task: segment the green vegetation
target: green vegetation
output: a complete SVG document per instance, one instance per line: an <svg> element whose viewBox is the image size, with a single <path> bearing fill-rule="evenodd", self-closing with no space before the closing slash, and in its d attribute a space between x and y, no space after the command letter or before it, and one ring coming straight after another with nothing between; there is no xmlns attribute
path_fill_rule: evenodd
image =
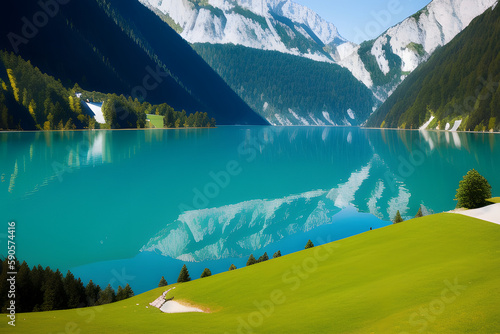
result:
<svg viewBox="0 0 500 334"><path fill-rule="evenodd" d="M250 19L256 22L260 25L263 30L269 29L267 25L266 19L262 16L256 14L249 10L242 7L237 4L235 4L233 8L229 11L237 14L242 15L242 16Z"/></svg>
<svg viewBox="0 0 500 334"><path fill-rule="evenodd" d="M319 53L331 59L331 55L324 50L325 45L307 25L300 25L300 28L307 32L312 39L306 37L302 32L298 31L294 22L288 18L273 13L272 16L276 23L275 25L275 29L281 40L288 49L296 49L305 54L310 53Z"/></svg>
<svg viewBox="0 0 500 334"><path fill-rule="evenodd" d="M10 276L8 272L16 271L18 273L16 277L16 312L34 312L71 309L98 305L102 305L129 298L133 296L133 292L128 283L125 288L119 287L117 295L110 284L103 291L97 284L97 286L90 280L86 288L80 278L76 279L69 270L65 276L58 270L54 271L48 267L44 268L40 265L34 266L31 270L26 262L21 263L15 261L15 270L9 270L10 261L7 258L0 262L0 311L6 314L9 303L8 293L9 289L9 285L7 280Z"/></svg>
<svg viewBox="0 0 500 334"><path fill-rule="evenodd" d="M326 123L322 115L323 110L329 112L333 121L341 125L345 117L349 118L345 112L350 108L356 112L356 121L366 119L370 113L374 101L373 96L369 89L353 77L348 70L337 65L307 59L274 51L268 51L246 48L242 46L228 45L194 44L193 47L201 56L228 84L247 104L262 115L271 119L278 123L274 114L284 115L296 122L295 118L290 116L289 108L312 123L309 112Z"/></svg>
<svg viewBox="0 0 500 334"><path fill-rule="evenodd" d="M120 285L118 288L116 295L116 301L124 300L130 298L134 296L134 295L133 291L128 283L127 283L124 289Z"/></svg>
<svg viewBox="0 0 500 334"><path fill-rule="evenodd" d="M500 79L500 43L496 43L500 38L500 7L496 6L493 10L489 9L483 14L472 21L468 27L445 46L437 50L428 61L420 66L410 75L406 79L376 112L368 120L367 126L378 127L383 123L386 128L417 128L427 121L432 113L436 118L430 127L444 130L447 123L453 125L455 120L464 120L458 130L479 131L500 130L500 91L498 83Z"/></svg>
<svg viewBox="0 0 500 334"><path fill-rule="evenodd" d="M418 212L417 210L417 215L416 213L415 218L419 218L423 217L422 208L420 205Z"/></svg>
<svg viewBox="0 0 500 334"><path fill-rule="evenodd" d="M141 104L137 99L133 100L130 96L128 99L122 95L118 96L114 94L110 94L102 106L102 110L106 123L111 129L130 128L144 128L146 124L146 114L144 110L148 104L147 102Z"/></svg>
<svg viewBox="0 0 500 334"><path fill-rule="evenodd" d="M269 258L267 254L267 252L265 252L257 261L257 263L263 262L269 260Z"/></svg>
<svg viewBox="0 0 500 334"><path fill-rule="evenodd" d="M238 268L233 264L231 264L230 268L229 266L229 271L235 270Z"/></svg>
<svg viewBox="0 0 500 334"><path fill-rule="evenodd" d="M488 202L495 203L500 203L500 197L493 197L495 198L491 198L487 199Z"/></svg>
<svg viewBox="0 0 500 334"><path fill-rule="evenodd" d="M367 70L371 75L371 77L375 86L383 86L391 83L394 84L399 83L401 74L401 65L402 63L401 58L394 53L390 44L391 37L387 35L387 41L382 47L389 64L390 71L386 74L383 73L380 68L374 55L371 53L375 40L366 41L361 44L358 53Z"/></svg>
<svg viewBox="0 0 500 334"><path fill-rule="evenodd" d="M481 175L480 175L474 168L467 173L459 183L459 187L457 190L455 198L458 202L456 207L462 208L473 209L482 207L489 204L486 200L491 197L491 186L485 178Z"/></svg>
<svg viewBox="0 0 500 334"><path fill-rule="evenodd" d="M310 240L309 239L305 246L305 249L313 248L314 246L313 242Z"/></svg>
<svg viewBox="0 0 500 334"><path fill-rule="evenodd" d="M87 127L94 124L89 116L83 113L80 101L75 95L78 85L71 89L65 87L53 77L43 73L29 62L24 60L19 56L0 50L0 130L14 129L19 130L68 130Z"/></svg>
<svg viewBox="0 0 500 334"><path fill-rule="evenodd" d="M399 210L397 210L397 212L393 220L393 223L396 224L400 223L404 221L400 214Z"/></svg>
<svg viewBox="0 0 500 334"><path fill-rule="evenodd" d="M168 284L163 275L162 278L161 278L159 283L158 286L159 287L167 286Z"/></svg>
<svg viewBox="0 0 500 334"><path fill-rule="evenodd" d="M184 110L181 112L175 111L169 107L165 112L163 120L164 127L169 128L173 128L186 127L184 128L193 127L215 127L215 119L209 119L207 113L203 113L197 112L186 117L186 113ZM162 115L162 110L158 112Z"/></svg>
<svg viewBox="0 0 500 334"><path fill-rule="evenodd" d="M253 255L252 253L249 257L249 259L247 261L246 266L250 266L257 263L257 261Z"/></svg>
<svg viewBox="0 0 500 334"><path fill-rule="evenodd" d="M423 45L418 43L410 42L407 46L407 48L413 51L419 55L421 57L425 55L425 51Z"/></svg>
<svg viewBox="0 0 500 334"><path fill-rule="evenodd" d="M168 13L164 13L161 11L156 7L149 5L149 3L146 3L146 6L156 14L160 19L166 23L179 34L183 33L183 28L172 19Z"/></svg>
<svg viewBox="0 0 500 334"><path fill-rule="evenodd" d="M191 279L189 275L189 273L186 265L184 264L181 270L178 278L177 283L180 283L189 282Z"/></svg>
<svg viewBox="0 0 500 334"><path fill-rule="evenodd" d="M273 258L276 258L281 257L281 253L279 249L278 251L273 254Z"/></svg>
<svg viewBox="0 0 500 334"><path fill-rule="evenodd" d="M152 128L163 128L164 126L164 116L158 115L146 114L147 118L149 121L149 127Z"/></svg>
<svg viewBox="0 0 500 334"><path fill-rule="evenodd" d="M74 311L61 311L45 313L18 314L17 333L60 332L68 322L83 333L121 332L134 333L154 332L161 328L168 328L171 333L213 333L230 332L289 333L419 333L496 333L500 325L498 311L500 307L500 259L497 255L500 250L500 229L498 225L461 215L445 213L419 218L285 256L259 264L178 285L166 295L198 306L211 313L164 314L148 305L164 292L166 288L159 288L124 301L85 310L85 317ZM6 322L1 322L0 331L7 328Z"/></svg>
<svg viewBox="0 0 500 334"><path fill-rule="evenodd" d="M180 112L176 111L166 103L155 105L120 95L85 91L77 84L71 89L67 89L56 79L43 73L29 62L11 53L0 51L0 130L68 130L88 128L92 129L101 127L93 117L86 113L81 101L103 102L102 110L106 123L103 128L117 129L124 128L144 128L146 124L146 114L151 112L155 127L163 128L163 115L173 122L164 125L167 127L215 127L215 119L209 119L208 114L198 112L187 115L185 111ZM82 94L80 98L76 97L77 92Z"/></svg>
<svg viewBox="0 0 500 334"><path fill-rule="evenodd" d="M210 270L211 269L205 268L200 277L201 278L203 278L211 276L212 274Z"/></svg>

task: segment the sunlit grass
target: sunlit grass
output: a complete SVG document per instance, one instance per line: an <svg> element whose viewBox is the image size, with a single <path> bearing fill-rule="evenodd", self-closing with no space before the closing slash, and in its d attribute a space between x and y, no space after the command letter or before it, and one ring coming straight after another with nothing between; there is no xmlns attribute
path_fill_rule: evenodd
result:
<svg viewBox="0 0 500 334"><path fill-rule="evenodd" d="M159 288L121 302L93 308L41 313L19 314L15 331L21 333L67 332L68 327L81 330L81 333L251 333L399 333L403 332L494 333L500 330L500 226L458 214L438 214L405 222L292 254L248 267L177 285L167 296L186 301L209 311L208 313L164 314L148 305L169 287ZM6 326L5 320L0 326L2 333Z"/></svg>

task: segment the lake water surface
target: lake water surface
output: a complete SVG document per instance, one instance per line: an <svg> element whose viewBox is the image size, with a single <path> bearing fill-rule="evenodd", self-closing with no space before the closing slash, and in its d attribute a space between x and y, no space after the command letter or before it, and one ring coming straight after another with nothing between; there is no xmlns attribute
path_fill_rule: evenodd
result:
<svg viewBox="0 0 500 334"><path fill-rule="evenodd" d="M191 265L201 272L207 264L225 271L231 262L243 266L250 252L258 256L265 251L272 253L279 249L284 253L302 249L308 238L322 243L388 225L398 209L405 219L414 216L420 205L428 212L440 212L453 209L456 203L453 199L460 180L467 171L474 168L487 178L497 194L500 190L498 171L500 164L500 136L496 134L404 131L339 127L234 127L214 129L0 133L0 218L5 224L5 232L0 231L0 239L6 240L7 221L17 221L17 256L31 266L37 264L63 270L71 269L81 276L92 278L99 274L101 285L127 270L141 291L160 281L158 274L176 278L183 261L197 261ZM156 267L148 274L146 268Z"/></svg>

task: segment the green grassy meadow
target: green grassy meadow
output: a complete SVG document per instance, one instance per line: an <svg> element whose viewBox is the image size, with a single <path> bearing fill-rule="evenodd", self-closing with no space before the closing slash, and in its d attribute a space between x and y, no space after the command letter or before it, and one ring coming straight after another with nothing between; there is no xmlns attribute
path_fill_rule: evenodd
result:
<svg viewBox="0 0 500 334"><path fill-rule="evenodd" d="M165 116L148 114L146 118L150 120L149 124L154 126L154 128L163 128L163 119L164 117Z"/></svg>
<svg viewBox="0 0 500 334"><path fill-rule="evenodd" d="M159 288L120 302L92 308L17 315L15 333L249 333L500 333L500 226L495 224L456 214L443 213L412 220L292 254L248 267L177 285L167 296L201 307L210 313L165 314L147 305L172 286ZM8 322L4 319L0 326L0 331L4 333Z"/></svg>
<svg viewBox="0 0 500 334"><path fill-rule="evenodd" d="M500 203L500 197L495 197L493 198L488 199L486 200L492 203Z"/></svg>

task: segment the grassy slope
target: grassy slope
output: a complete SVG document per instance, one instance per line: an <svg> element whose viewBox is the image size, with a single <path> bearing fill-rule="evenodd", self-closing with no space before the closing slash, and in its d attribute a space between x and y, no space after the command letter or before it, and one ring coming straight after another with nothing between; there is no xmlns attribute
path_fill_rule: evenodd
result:
<svg viewBox="0 0 500 334"><path fill-rule="evenodd" d="M18 315L17 333L63 332L69 327L79 328L83 332L116 333L138 333L163 332L176 333L238 332L240 318L261 325L251 329L257 333L311 333L315 332L330 333L381 333L422 332L491 333L500 332L500 226L465 216L453 214L438 214L391 226L242 269L179 285L169 296L175 296L176 300L190 300L215 312L204 314L162 314L159 310L144 306L159 296L165 288L156 289L128 300L98 308ZM270 301L273 292L281 291L285 299L271 307L271 311L260 317L254 302ZM465 287L456 295L448 291L446 281L455 282ZM303 280L293 273L294 266L311 268L318 262L317 270L303 271ZM435 312L426 320L424 313L430 307L436 307ZM444 290L447 301L443 303L442 294ZM4 320L0 325L2 332L6 325Z"/></svg>
<svg viewBox="0 0 500 334"><path fill-rule="evenodd" d="M495 198L491 198L486 201L488 201L494 203L500 203L500 197L493 197Z"/></svg>
<svg viewBox="0 0 500 334"><path fill-rule="evenodd" d="M154 125L155 128L163 128L163 120L164 116L158 115L152 115L148 114L147 117L147 119L149 119L151 124Z"/></svg>

